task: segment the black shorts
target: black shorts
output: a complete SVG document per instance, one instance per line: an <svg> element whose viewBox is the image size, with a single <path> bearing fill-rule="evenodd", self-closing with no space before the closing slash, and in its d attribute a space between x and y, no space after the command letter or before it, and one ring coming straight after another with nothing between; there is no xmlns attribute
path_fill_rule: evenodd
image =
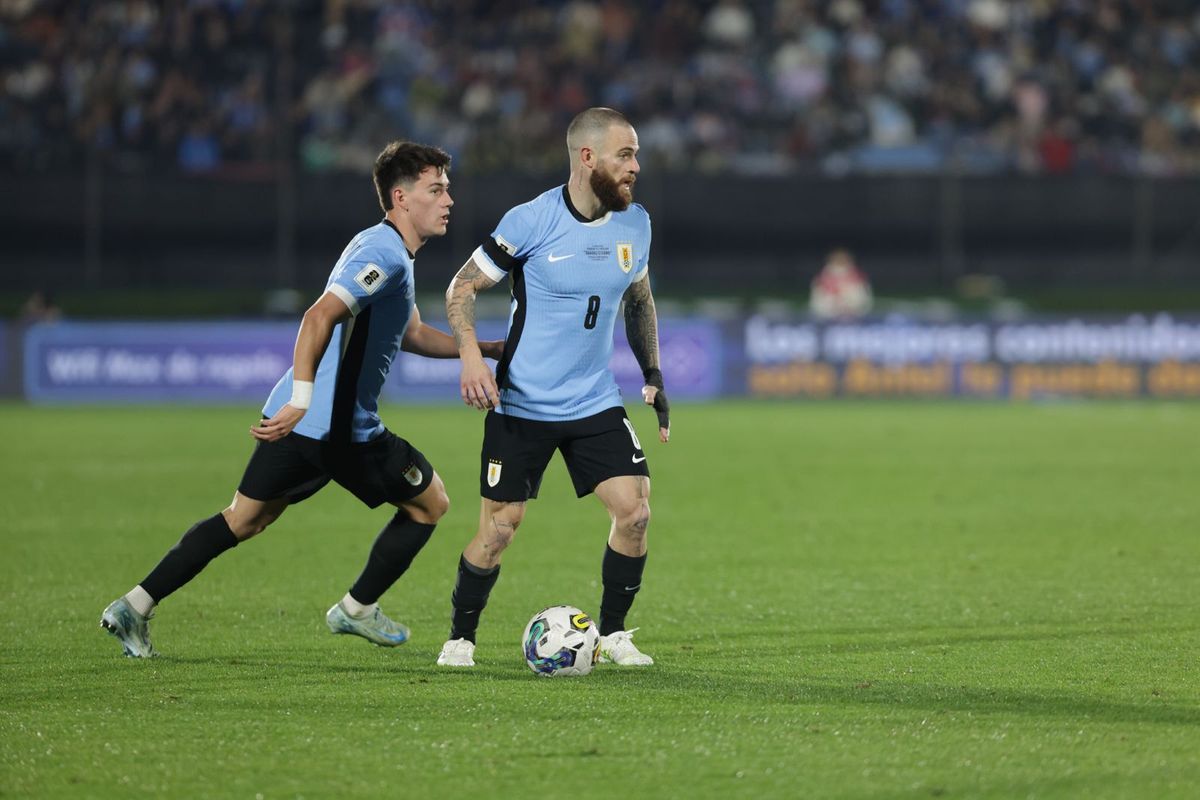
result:
<svg viewBox="0 0 1200 800"><path fill-rule="evenodd" d="M555 450L560 450L571 477L577 496L582 497L592 492L598 484L609 478L628 475L650 476L646 458L624 408L619 406L582 419L562 422L535 421L489 411L486 417L480 476L481 495L485 498L502 502L522 501L536 497L546 467Z"/></svg>
<svg viewBox="0 0 1200 800"><path fill-rule="evenodd" d="M400 503L418 496L431 484L434 470L423 454L405 440L387 431L366 443L330 443L291 433L275 442L259 442L250 459L238 489L241 494L254 500L267 501L286 498L292 505L310 497L332 480L345 488L371 508L387 503Z"/></svg>

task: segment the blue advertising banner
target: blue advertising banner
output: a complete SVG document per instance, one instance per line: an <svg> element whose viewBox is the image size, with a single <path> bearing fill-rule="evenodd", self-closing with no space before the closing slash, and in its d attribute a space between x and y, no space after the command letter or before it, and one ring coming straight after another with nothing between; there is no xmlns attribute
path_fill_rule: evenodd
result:
<svg viewBox="0 0 1200 800"><path fill-rule="evenodd" d="M10 394L17 390L14 386L17 382L17 378L9 373L13 369L10 351L11 344L10 323L0 318L0 395Z"/></svg>
<svg viewBox="0 0 1200 800"><path fill-rule="evenodd" d="M191 323L63 323L38 325L30 329L25 341L25 394L33 402L263 402L276 381L291 366L296 324L292 322L199 322ZM722 391L722 331L713 322L664 319L660 323L660 347L664 378L673 398L708 398ZM431 359L400 352L385 384L383 400L393 402L458 402L460 364L457 359ZM625 396L639 403L642 375L621 331L616 336L612 367ZM480 322L479 335L483 338L502 338L506 327L503 321Z"/></svg>
<svg viewBox="0 0 1200 800"><path fill-rule="evenodd" d="M1007 323L976 321L933 323L898 318L823 324L804 319L753 317L719 323L703 319L660 319L660 347L665 380L672 399L701 399L741 395L790 398L860 397L952 397L1026 400L1060 397L1130 398L1135 397L1200 398L1200 320L1159 316L1116 319L1044 318ZM26 397L35 402L261 402L292 360L295 322L204 323L58 323L33 326L24 339L24 381ZM455 359L436 360L400 353L383 390L385 402L459 402L459 362ZM619 329L611 365L628 403L638 403L643 377ZM502 320L480 322L482 338L499 338L505 329Z"/></svg>
<svg viewBox="0 0 1200 800"><path fill-rule="evenodd" d="M790 397L888 397L955 396L1025 400L1056 397L1200 397L1200 320L1158 315L1152 318L1137 316L1118 319L1043 318L1007 323L985 322L930 323L899 319L824 324L753 317L742 322L739 364L745 385L725 388L755 396Z"/></svg>
<svg viewBox="0 0 1200 800"><path fill-rule="evenodd" d="M198 322L192 323L60 323L35 325L26 333L24 373L26 398L35 402L140 402L185 401L261 402L291 364L296 323L248 323Z"/></svg>

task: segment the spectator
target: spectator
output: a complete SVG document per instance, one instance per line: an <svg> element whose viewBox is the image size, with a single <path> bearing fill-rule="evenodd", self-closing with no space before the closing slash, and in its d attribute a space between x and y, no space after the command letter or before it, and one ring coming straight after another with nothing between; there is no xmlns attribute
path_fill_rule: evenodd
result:
<svg viewBox="0 0 1200 800"><path fill-rule="evenodd" d="M0 169L72 169L91 156L127 169L208 169L289 157L313 171L365 169L371 162L361 156L392 132L459 142L456 170L549 169L558 157L560 125L578 109L601 102L628 108L654 140L643 144L647 157L667 170L787 172L827 168L936 170L950 165L982 172L1126 171L1170 175L1200 172L1200 21L1194 0L1107 0L1104 4L1034 0L829 0L655 0L540 0L511 4L323 0L81 3L60 0L0 3ZM275 152L280 140L291 141L292 153ZM279 137L280 125L294 126L293 135ZM464 7L477 24L463 25Z"/></svg>
<svg viewBox="0 0 1200 800"><path fill-rule="evenodd" d="M211 124L206 120L198 120L188 127L188 131L181 139L178 146L178 164L182 171L196 173L211 172L221 165L221 154L219 144L212 130Z"/></svg>
<svg viewBox="0 0 1200 800"><path fill-rule="evenodd" d="M822 320L843 320L859 318L869 313L873 302L871 287L865 275L857 266L851 253L845 249L836 249L829 254L823 268L812 281L810 297L810 310L815 317Z"/></svg>

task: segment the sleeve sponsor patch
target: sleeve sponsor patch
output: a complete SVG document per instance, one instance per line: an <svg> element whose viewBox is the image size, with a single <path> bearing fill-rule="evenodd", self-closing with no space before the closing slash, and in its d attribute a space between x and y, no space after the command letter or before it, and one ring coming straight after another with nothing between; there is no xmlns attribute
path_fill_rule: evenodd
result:
<svg viewBox="0 0 1200 800"><path fill-rule="evenodd" d="M510 256L515 256L516 251L516 247L509 242L503 237L497 234L493 236L493 238L496 244L506 253Z"/></svg>
<svg viewBox="0 0 1200 800"><path fill-rule="evenodd" d="M387 276L379 266L373 263L369 263L355 276L354 280L361 288L369 294L373 294L381 285L386 282Z"/></svg>

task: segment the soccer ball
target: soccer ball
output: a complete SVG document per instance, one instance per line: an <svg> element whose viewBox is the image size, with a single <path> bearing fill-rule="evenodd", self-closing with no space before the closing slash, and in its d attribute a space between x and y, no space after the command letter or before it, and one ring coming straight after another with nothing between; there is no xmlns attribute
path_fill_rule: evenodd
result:
<svg viewBox="0 0 1200 800"><path fill-rule="evenodd" d="M560 605L546 608L533 616L525 628L522 638L522 649L527 664L534 673L543 676L581 676L589 673L598 659L600 640L599 628L586 613L573 606Z"/></svg>

